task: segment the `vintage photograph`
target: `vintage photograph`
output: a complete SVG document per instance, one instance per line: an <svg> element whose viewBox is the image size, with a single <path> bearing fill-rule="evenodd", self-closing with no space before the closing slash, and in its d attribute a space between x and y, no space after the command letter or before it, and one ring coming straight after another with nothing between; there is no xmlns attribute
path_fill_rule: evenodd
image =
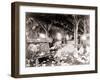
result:
<svg viewBox="0 0 100 80"><path fill-rule="evenodd" d="M45 76L66 75L81 74L92 73L96 73L98 72L97 67L98 53L97 55L98 43L97 39L98 33L98 29L97 24L98 26L97 19L97 7L95 6L89 6L73 5L53 4L39 3L19 2L15 2L13 3L12 4L12 23L11 29L12 33L12 45L11 68L11 76L14 77L18 78L27 77L36 77Z"/></svg>
<svg viewBox="0 0 100 80"><path fill-rule="evenodd" d="M38 13L26 12L25 15L25 36L26 40L25 44L26 50L25 67L37 67L58 66L79 65L83 65L90 64L90 17L89 15L67 14L62 14L44 13Z"/></svg>

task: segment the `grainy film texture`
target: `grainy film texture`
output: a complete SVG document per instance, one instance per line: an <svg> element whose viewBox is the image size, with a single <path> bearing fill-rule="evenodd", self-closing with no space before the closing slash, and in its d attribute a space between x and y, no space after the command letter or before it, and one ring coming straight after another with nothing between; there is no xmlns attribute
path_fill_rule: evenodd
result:
<svg viewBox="0 0 100 80"><path fill-rule="evenodd" d="M25 59L26 67L36 67L59 66L78 65L82 65L89 64L90 62L90 42L90 22L90 17L89 15L85 15L69 14L56 14L40 13L36 13L26 12L26 16L25 24L26 22L25 35L26 39L25 40L26 46L26 51L25 55L26 55Z"/></svg>

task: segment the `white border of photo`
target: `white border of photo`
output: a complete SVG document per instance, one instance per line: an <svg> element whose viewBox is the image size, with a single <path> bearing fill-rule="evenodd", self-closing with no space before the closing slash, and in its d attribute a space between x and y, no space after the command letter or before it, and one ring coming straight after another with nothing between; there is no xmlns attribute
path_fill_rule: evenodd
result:
<svg viewBox="0 0 100 80"><path fill-rule="evenodd" d="M19 34L20 37L19 40L20 38L19 45L20 43L19 50L20 48L19 55L20 56L19 58L20 62L19 60L19 64L20 66L19 67L20 71L19 69L19 74L33 74L46 73L50 73L65 72L69 72L80 71L84 71L95 70L95 10L80 9L64 8L59 8L49 7L45 7L29 6L20 6L20 14L19 12L20 16L19 15L20 23L20 27L19 25L20 29L19 28L20 32L20 36ZM77 65L67 66L63 66L47 67L25 67L25 50L26 52L25 47L25 24L26 12L39 13L46 13L55 14L53 13L62 14L71 14L86 15L90 15L90 64L84 65Z"/></svg>

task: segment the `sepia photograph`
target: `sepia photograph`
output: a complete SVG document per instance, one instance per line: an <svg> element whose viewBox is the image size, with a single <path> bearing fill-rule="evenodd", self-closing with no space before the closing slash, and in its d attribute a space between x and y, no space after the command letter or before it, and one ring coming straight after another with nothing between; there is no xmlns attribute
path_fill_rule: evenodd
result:
<svg viewBox="0 0 100 80"><path fill-rule="evenodd" d="M67 14L54 14L40 13L36 13L26 12L26 29L25 33L26 39L26 67L38 67L55 66L60 66L77 65L82 65L89 64L90 62L90 17L89 15L85 15Z"/></svg>
<svg viewBox="0 0 100 80"><path fill-rule="evenodd" d="M69 5L48 4L38 3L17 2L13 2L15 3L12 3L12 61L12 76L17 78L22 77L35 77L46 76L65 75L80 74L93 73L97 73L97 44L98 46L97 39L97 7L89 6Z"/></svg>

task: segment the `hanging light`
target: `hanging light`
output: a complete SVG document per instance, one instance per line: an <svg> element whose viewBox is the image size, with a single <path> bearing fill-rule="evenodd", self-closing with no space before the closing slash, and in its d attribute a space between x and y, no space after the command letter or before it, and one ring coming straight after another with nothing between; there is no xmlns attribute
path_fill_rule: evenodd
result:
<svg viewBox="0 0 100 80"><path fill-rule="evenodd" d="M81 38L81 40L87 40L87 39L86 35L82 35Z"/></svg>
<svg viewBox="0 0 100 80"><path fill-rule="evenodd" d="M56 37L59 41L60 39L61 41L62 37L61 33L57 33Z"/></svg>
<svg viewBox="0 0 100 80"><path fill-rule="evenodd" d="M39 36L41 38L46 38L46 35L44 33L40 33Z"/></svg>
<svg viewBox="0 0 100 80"><path fill-rule="evenodd" d="M66 40L69 40L69 35L67 33L66 38Z"/></svg>

